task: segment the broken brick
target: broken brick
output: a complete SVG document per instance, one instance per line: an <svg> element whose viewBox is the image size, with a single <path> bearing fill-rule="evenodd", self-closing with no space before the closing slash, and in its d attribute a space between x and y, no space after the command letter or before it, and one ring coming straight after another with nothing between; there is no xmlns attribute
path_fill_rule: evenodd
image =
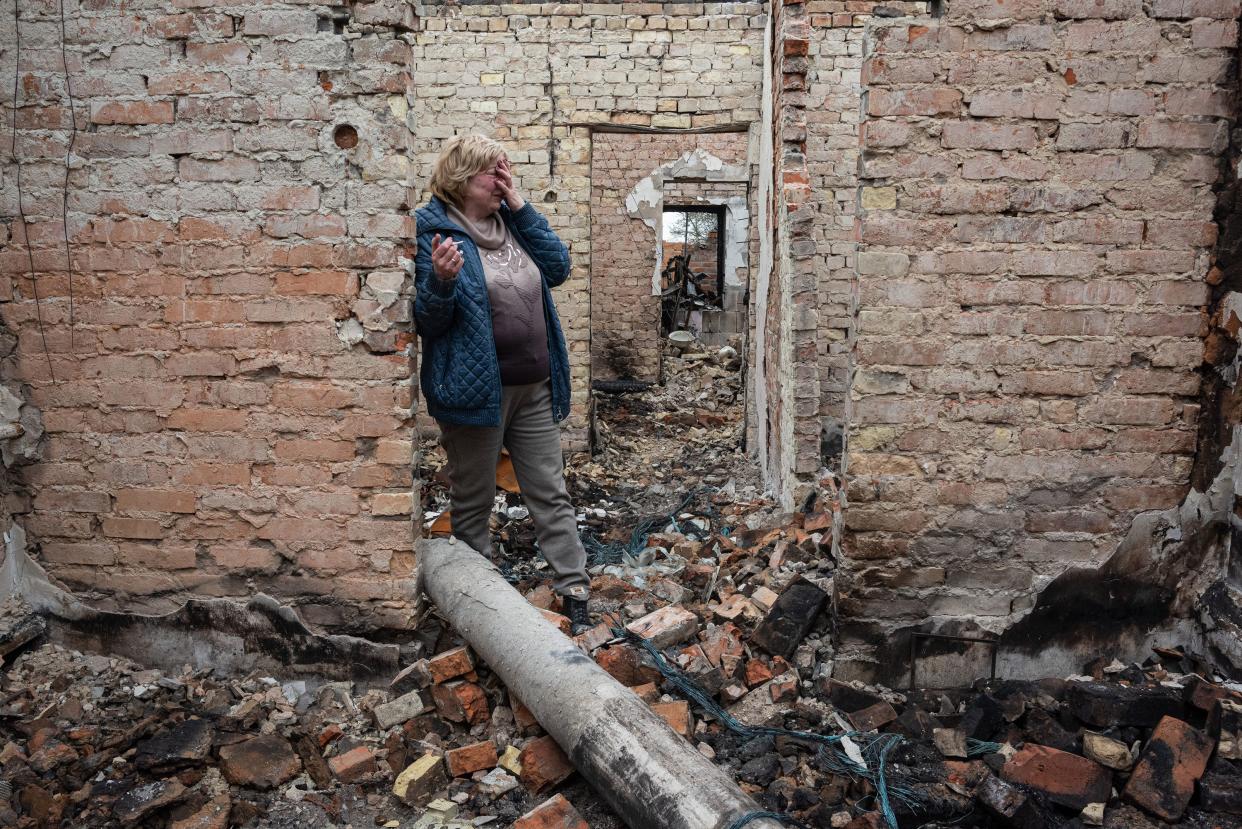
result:
<svg viewBox="0 0 1242 829"><path fill-rule="evenodd" d="M741 594L734 594L723 599L720 604L713 609L713 617L717 622L726 623L733 622L744 617L749 618L761 615L758 610L748 598Z"/></svg>
<svg viewBox="0 0 1242 829"><path fill-rule="evenodd" d="M480 770L494 768L498 762L498 757L494 743L489 740L450 750L445 753L445 761L450 775L454 777L464 776Z"/></svg>
<svg viewBox="0 0 1242 829"><path fill-rule="evenodd" d="M1118 726L1153 727L1165 716L1182 717L1185 707L1179 690L1162 687L1132 687L1100 682L1071 682L1067 692L1067 700L1071 713L1082 722L1098 728Z"/></svg>
<svg viewBox="0 0 1242 829"><path fill-rule="evenodd" d="M439 684L474 671L474 665L464 645L447 651L430 658L427 662L427 668L433 683Z"/></svg>
<svg viewBox="0 0 1242 829"><path fill-rule="evenodd" d="M329 744L342 737L344 733L338 724L333 723L323 728L318 736L319 747L324 748Z"/></svg>
<svg viewBox="0 0 1242 829"><path fill-rule="evenodd" d="M278 735L263 735L222 747L219 752L221 770L230 783L259 789L270 789L292 779L301 769L301 762L288 741Z"/></svg>
<svg viewBox="0 0 1242 829"><path fill-rule="evenodd" d="M877 731L889 723L897 719L897 713L893 706L886 701L882 701L866 708L848 714L848 718L855 729L861 732Z"/></svg>
<svg viewBox="0 0 1242 829"><path fill-rule="evenodd" d="M228 794L221 794L209 802L192 815L181 820L174 820L168 825L168 829L228 829L231 810L231 802Z"/></svg>
<svg viewBox="0 0 1242 829"><path fill-rule="evenodd" d="M559 745L549 735L529 741L523 749L520 757L521 771L519 778L528 791L537 794L563 781L573 773L573 767Z"/></svg>
<svg viewBox="0 0 1242 829"><path fill-rule="evenodd" d="M643 663L641 653L631 645L617 644L601 650L594 655L595 662L622 685L633 686L651 682L659 682L662 678L658 670Z"/></svg>
<svg viewBox="0 0 1242 829"><path fill-rule="evenodd" d="M186 788L177 779L168 779L141 784L129 790L118 799L114 808L114 814L121 823L127 825L137 823L148 815L182 799L186 794Z"/></svg>
<svg viewBox="0 0 1242 829"><path fill-rule="evenodd" d="M453 722L476 724L486 721L490 715L485 693L480 686L471 682L459 681L432 686L432 694L437 710L443 718Z"/></svg>
<svg viewBox="0 0 1242 829"><path fill-rule="evenodd" d="M725 624L712 626L700 634L700 646L706 658L715 666L722 666L722 660L730 656L741 659L744 655L744 647L740 632L734 624Z"/></svg>
<svg viewBox="0 0 1242 829"><path fill-rule="evenodd" d="M667 723L675 732L684 737L689 738L691 734L691 720L689 706L687 702L683 700L667 702L659 702L651 704L651 709Z"/></svg>
<svg viewBox="0 0 1242 829"><path fill-rule="evenodd" d="M821 690L827 697L827 701L840 710L847 712L857 711L885 700L873 693L858 689L849 684L837 680L827 679L821 686Z"/></svg>
<svg viewBox="0 0 1242 829"><path fill-rule="evenodd" d="M790 702L797 698L799 683L797 675L792 673L786 673L773 679L768 686L771 697L773 703L778 703Z"/></svg>
<svg viewBox="0 0 1242 829"><path fill-rule="evenodd" d="M781 594L772 608L750 637L752 642L770 653L788 658L808 633L828 601L828 595L820 588L803 578L789 585Z"/></svg>
<svg viewBox="0 0 1242 829"><path fill-rule="evenodd" d="M559 793L520 817L512 825L512 829L591 829L587 823L564 796Z"/></svg>
<svg viewBox="0 0 1242 829"><path fill-rule="evenodd" d="M376 706L373 711L377 726L384 730L403 723L421 714L425 707L419 692L415 690L398 697L388 702Z"/></svg>
<svg viewBox="0 0 1242 829"><path fill-rule="evenodd" d="M510 693L510 700L516 724L522 732L526 732L534 728L538 728L540 724L533 714L521 701Z"/></svg>
<svg viewBox="0 0 1242 829"><path fill-rule="evenodd" d="M613 633L608 625L601 623L573 638L576 644L589 653L601 647L613 638Z"/></svg>
<svg viewBox="0 0 1242 829"><path fill-rule="evenodd" d="M627 625L628 631L647 640L656 648L661 650L684 641L694 635L698 629L699 621L697 616L679 605L667 605Z"/></svg>
<svg viewBox="0 0 1242 829"><path fill-rule="evenodd" d="M343 782L350 783L376 771L377 766L374 754L371 750L363 746L359 746L339 755L334 756L328 759L328 766L334 776Z"/></svg>
<svg viewBox="0 0 1242 829"><path fill-rule="evenodd" d="M425 688L432 683L432 677L427 659L422 659L410 665L397 674L390 683L389 688L390 693L397 695L405 694L415 690Z"/></svg>
<svg viewBox="0 0 1242 829"><path fill-rule="evenodd" d="M541 608L540 612L543 617L554 625L564 636L571 636L572 630L572 625L568 617L559 613L549 610L542 610Z"/></svg>
<svg viewBox="0 0 1242 829"><path fill-rule="evenodd" d="M406 805L417 806L425 805L437 791L447 785L448 779L441 758L432 754L426 754L407 767L395 780L392 793Z"/></svg>
<svg viewBox="0 0 1242 829"><path fill-rule="evenodd" d="M646 703L654 703L659 699L660 693L654 683L647 683L642 685L629 688Z"/></svg>
<svg viewBox="0 0 1242 829"><path fill-rule="evenodd" d="M769 681L773 678L774 674L770 667L761 660L757 659L752 659L746 662L745 671L745 681L747 686L752 688L765 683Z"/></svg>
<svg viewBox="0 0 1242 829"><path fill-rule="evenodd" d="M1176 821L1186 809L1194 792L1196 783L1203 774L1214 747L1210 738L1204 733L1173 717L1164 717L1157 726L1141 755L1122 794L1124 798L1167 821Z"/></svg>
<svg viewBox="0 0 1242 829"><path fill-rule="evenodd" d="M1079 811L1089 803L1107 801L1111 790L1111 772L1096 763L1080 756L1035 744L1027 744L1006 762L1001 772L1002 778L1008 782L1024 785L1045 793L1054 802Z"/></svg>

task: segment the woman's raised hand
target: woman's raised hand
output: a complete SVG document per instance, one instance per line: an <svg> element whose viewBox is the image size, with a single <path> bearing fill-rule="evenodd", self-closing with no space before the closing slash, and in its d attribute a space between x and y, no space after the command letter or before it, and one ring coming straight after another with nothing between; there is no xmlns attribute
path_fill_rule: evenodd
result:
<svg viewBox="0 0 1242 829"><path fill-rule="evenodd" d="M456 278L463 265L463 257L455 239L450 238L442 242L440 234L436 233L432 241L432 261L434 273L439 280L450 280Z"/></svg>
<svg viewBox="0 0 1242 829"><path fill-rule="evenodd" d="M516 212L525 206L526 201L519 193L514 182L510 163L506 157L502 156L496 166L497 181L502 191L504 199L511 211Z"/></svg>

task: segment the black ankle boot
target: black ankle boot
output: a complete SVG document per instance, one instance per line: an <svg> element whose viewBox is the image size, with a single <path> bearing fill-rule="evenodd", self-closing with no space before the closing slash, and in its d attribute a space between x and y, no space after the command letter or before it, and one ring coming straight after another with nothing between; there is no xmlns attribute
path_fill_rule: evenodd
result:
<svg viewBox="0 0 1242 829"><path fill-rule="evenodd" d="M584 599L577 599L569 597L563 597L563 604L565 612L571 623L571 635L576 636L592 628L589 614L588 601Z"/></svg>

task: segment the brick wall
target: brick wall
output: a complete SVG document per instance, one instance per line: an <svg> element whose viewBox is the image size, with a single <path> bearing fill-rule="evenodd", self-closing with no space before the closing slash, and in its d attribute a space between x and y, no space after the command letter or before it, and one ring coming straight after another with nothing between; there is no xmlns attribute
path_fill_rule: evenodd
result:
<svg viewBox="0 0 1242 829"><path fill-rule="evenodd" d="M847 551L852 576L844 582L845 645L887 642L894 627L964 618L995 632L1026 611L1048 580L1073 566L1094 567L1113 552L1138 512L1176 505L1186 490L1194 443L1208 255L1217 233L1211 215L1231 113L1237 2L1033 1L1016 4L952 2L942 20L876 22L867 40L857 324L848 447Z"/></svg>
<svg viewBox="0 0 1242 829"><path fill-rule="evenodd" d="M570 279L554 293L570 349L573 409L566 427L566 447L586 448L590 374L592 245L599 241L590 227L592 139L596 127L684 130L740 125L743 130L758 118L764 7L759 3L628 3L601 3L425 5L411 56L418 68L410 114L417 189L425 182L443 139L460 132L483 131L508 142L520 184L569 246L574 266Z"/></svg>
<svg viewBox="0 0 1242 829"><path fill-rule="evenodd" d="M243 597L261 591L303 601L308 618L331 625L403 625L412 558L409 410L412 365L400 326L404 320L402 240L414 230L406 211L407 133L404 117L410 49L395 35L412 20L402 3L241 5L194 0L169 0L121 10L110 2L68 4L65 47L74 102L70 109L56 2L20 2L20 55L11 15L0 22L4 72L20 61L17 146L26 223L18 217L17 166L4 164L2 210L11 240L1 255L0 316L17 337L17 349L3 361L4 376L28 385L49 433L43 463L21 470L34 502L22 519L51 575L101 605L161 610L186 593ZM71 296L62 208L67 198Z"/></svg>

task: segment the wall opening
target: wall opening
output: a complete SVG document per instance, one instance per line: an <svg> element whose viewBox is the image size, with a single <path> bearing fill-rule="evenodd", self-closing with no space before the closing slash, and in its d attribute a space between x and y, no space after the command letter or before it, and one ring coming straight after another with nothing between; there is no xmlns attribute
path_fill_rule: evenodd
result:
<svg viewBox="0 0 1242 829"><path fill-rule="evenodd" d="M666 336L674 331L688 331L697 337L704 334L705 320L723 308L724 265L725 255L724 207L719 205L708 206L681 205L665 208L663 216L662 251L664 263L661 273L661 335Z"/></svg>

